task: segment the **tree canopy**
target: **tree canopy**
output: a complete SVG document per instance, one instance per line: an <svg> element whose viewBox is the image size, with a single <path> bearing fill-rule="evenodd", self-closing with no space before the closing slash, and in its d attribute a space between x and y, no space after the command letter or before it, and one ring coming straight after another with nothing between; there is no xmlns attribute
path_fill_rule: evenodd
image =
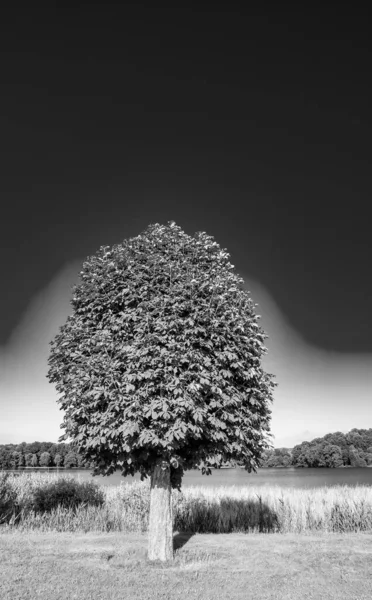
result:
<svg viewBox="0 0 372 600"><path fill-rule="evenodd" d="M322 438L316 438L309 442L303 442L293 448L292 455L292 465L296 467L339 467L344 466L361 467L365 467L372 464L372 429L354 429L347 433L337 432L327 434Z"/></svg>
<svg viewBox="0 0 372 600"><path fill-rule="evenodd" d="M79 284L74 285L72 303L73 311L51 344L48 377L61 395L58 401L64 412L65 433L59 440L72 439L85 459L95 463L95 474L109 475L119 468L124 476L140 472L142 477L151 474L155 462L161 458L170 462L173 487L179 487L184 469L198 468L207 473L226 462L237 460L249 471L256 470L262 451L269 446L270 403L274 386L273 376L264 372L261 365L266 335L259 325L254 304L229 259L229 254L203 231L189 237L171 220L167 225L150 225L144 233L112 247L103 246L83 263Z"/></svg>

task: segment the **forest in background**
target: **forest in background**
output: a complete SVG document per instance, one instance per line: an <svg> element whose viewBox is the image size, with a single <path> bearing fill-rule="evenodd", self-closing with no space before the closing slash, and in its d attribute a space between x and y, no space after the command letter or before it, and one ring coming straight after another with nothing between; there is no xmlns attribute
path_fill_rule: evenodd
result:
<svg viewBox="0 0 372 600"><path fill-rule="evenodd" d="M372 466L372 429L353 429L345 434L341 432L330 433L321 438L316 438L309 442L305 441L293 448L278 448L264 451L260 465L261 467L276 468L290 467L315 468L365 467ZM41 442L36 441L31 443L22 442L21 444L0 444L0 470L14 470L26 467L93 468L95 464L87 462L81 457L72 443L63 443ZM240 465L227 465L234 467Z"/></svg>
<svg viewBox="0 0 372 600"><path fill-rule="evenodd" d="M324 437L316 438L309 442L305 441L297 445L293 449L283 448L278 448L264 452L261 463L261 467L287 467L318 468L365 467L372 466L372 429L353 429L345 434L341 432L330 433L325 435Z"/></svg>
<svg viewBox="0 0 372 600"><path fill-rule="evenodd" d="M77 451L71 443L64 443L42 442L35 441L31 443L23 442L17 445L13 444L0 445L0 470L12 470L27 467L56 467L71 468L75 467L84 468L89 468L95 465L87 463Z"/></svg>

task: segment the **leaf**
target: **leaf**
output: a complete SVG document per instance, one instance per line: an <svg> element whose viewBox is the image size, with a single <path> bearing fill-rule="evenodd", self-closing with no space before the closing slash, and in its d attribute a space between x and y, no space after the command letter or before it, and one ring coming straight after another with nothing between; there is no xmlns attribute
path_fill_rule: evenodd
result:
<svg viewBox="0 0 372 600"><path fill-rule="evenodd" d="M108 470L120 454L127 473L133 473L140 468L150 469L154 456L175 452L188 466L204 460L205 466L219 464L217 456L227 452L254 464L267 431L271 413L269 408L274 387L272 376L263 372L259 358L267 351L263 345L265 336L257 321L254 304L242 286L244 280L233 273L228 253L202 231L190 238L177 225L150 225L143 234L112 247L103 247L94 255L86 259L80 273L80 282L73 290L73 311L51 345L48 376L60 395L58 401L66 416L64 422L67 433L75 437ZM249 401L248 385L254 392L253 402Z"/></svg>

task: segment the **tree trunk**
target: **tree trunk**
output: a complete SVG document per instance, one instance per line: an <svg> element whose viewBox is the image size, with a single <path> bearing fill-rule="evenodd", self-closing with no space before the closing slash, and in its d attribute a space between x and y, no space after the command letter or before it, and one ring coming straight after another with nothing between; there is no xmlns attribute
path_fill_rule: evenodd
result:
<svg viewBox="0 0 372 600"><path fill-rule="evenodd" d="M150 515L149 521L148 548L148 558L151 560L158 560L165 561L173 559L173 531L172 508L172 499L170 477L170 463L160 459L155 465L151 478Z"/></svg>

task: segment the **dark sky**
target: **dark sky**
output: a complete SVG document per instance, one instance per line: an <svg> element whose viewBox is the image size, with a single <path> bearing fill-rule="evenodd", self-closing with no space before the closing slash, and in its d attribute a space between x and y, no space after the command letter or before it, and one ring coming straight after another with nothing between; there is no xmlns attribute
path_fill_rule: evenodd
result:
<svg viewBox="0 0 372 600"><path fill-rule="evenodd" d="M250 8L233 10L234 2L203 9L203 3L174 4L174 9L155 3L75 4L70 13L64 5L15 6L13 13L2 13L0 28L1 51L0 116L1 280L4 284L0 298L0 344L5 344L33 296L40 291L67 262L84 258L105 244L110 245L141 233L151 223L173 220L189 235L203 229L230 252L235 269L263 283L291 325L314 347L346 353L372 353L372 292L371 261L372 191L371 42L367 14L323 4L321 9Z"/></svg>

